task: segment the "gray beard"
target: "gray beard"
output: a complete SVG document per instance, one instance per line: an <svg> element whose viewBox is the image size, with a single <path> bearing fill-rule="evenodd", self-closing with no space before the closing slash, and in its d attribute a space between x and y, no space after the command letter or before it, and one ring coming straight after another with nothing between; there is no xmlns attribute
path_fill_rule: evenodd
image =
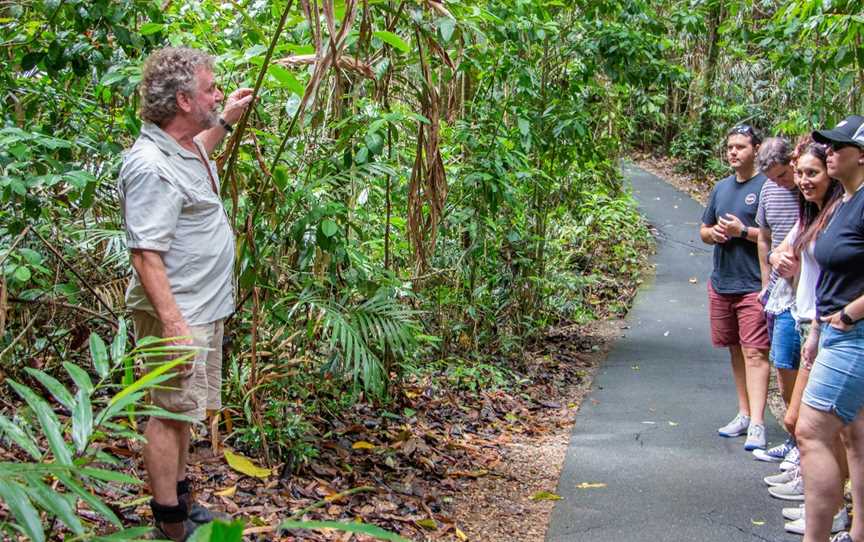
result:
<svg viewBox="0 0 864 542"><path fill-rule="evenodd" d="M217 125L219 116L217 112L211 110L200 113L198 120L200 124L202 131L207 130Z"/></svg>

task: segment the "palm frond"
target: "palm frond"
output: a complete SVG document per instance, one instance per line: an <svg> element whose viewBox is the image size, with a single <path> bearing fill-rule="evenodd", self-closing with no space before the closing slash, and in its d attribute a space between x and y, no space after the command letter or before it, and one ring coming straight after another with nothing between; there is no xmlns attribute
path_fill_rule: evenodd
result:
<svg viewBox="0 0 864 542"><path fill-rule="evenodd" d="M408 356L416 342L415 338L420 329L416 319L416 312L404 306L383 291L361 303L353 305L344 305L307 290L298 295L289 314L293 314L301 306L308 305L321 313L325 337L332 352L331 367L352 380L357 388L361 386L368 395L382 396L387 388L387 373L382 359L387 351L397 359Z"/></svg>

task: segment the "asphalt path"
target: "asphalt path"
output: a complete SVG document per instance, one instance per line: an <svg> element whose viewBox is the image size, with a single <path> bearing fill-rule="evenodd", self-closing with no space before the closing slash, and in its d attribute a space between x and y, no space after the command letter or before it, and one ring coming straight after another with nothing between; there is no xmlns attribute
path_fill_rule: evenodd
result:
<svg viewBox="0 0 864 542"><path fill-rule="evenodd" d="M697 235L703 206L655 176L628 164L623 167L624 175L629 178L641 211L657 232L656 274L639 291L627 320L627 328L596 375L590 395L583 399L556 492L563 498L555 506L546 537L547 542L582 541L626 542L709 541L793 541L801 538L783 532L781 508L795 504L770 498L761 478L777 471L777 465L755 461L743 448L744 438L726 439L717 436L716 430L735 415L737 405L727 350L713 349L710 343L706 283L711 270L711 251ZM785 438L777 422L767 413L769 447Z"/></svg>

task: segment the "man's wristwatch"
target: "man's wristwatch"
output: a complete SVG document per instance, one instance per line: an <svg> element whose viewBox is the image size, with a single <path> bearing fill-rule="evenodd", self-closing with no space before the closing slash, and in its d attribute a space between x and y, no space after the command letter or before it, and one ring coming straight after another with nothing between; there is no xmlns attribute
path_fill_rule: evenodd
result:
<svg viewBox="0 0 864 542"><path fill-rule="evenodd" d="M747 239L749 234L748 231L749 230L746 226L742 228L740 235L741 238L746 239Z"/></svg>
<svg viewBox="0 0 864 542"><path fill-rule="evenodd" d="M855 324L855 322L846 312L844 307L840 312L839 316L841 321L846 325L850 326Z"/></svg>
<svg viewBox="0 0 864 542"><path fill-rule="evenodd" d="M219 125L228 133L230 133L233 131L233 127L226 121L221 117L219 117L218 120Z"/></svg>

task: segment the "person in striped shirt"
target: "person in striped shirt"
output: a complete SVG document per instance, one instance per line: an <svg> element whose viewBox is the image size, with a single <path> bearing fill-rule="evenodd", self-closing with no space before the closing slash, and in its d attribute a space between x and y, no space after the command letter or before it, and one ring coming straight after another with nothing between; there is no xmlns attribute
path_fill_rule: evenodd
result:
<svg viewBox="0 0 864 542"><path fill-rule="evenodd" d="M795 300L795 290L791 279L781 277L768 262L769 254L781 244L793 227L798 217L799 201L799 191L795 183L793 166L791 162L792 146L785 138L773 137L765 140L760 147L756 159L757 166L767 178L760 193L756 219L759 229L758 247L764 299L771 345L769 358L777 370L779 387L784 401L788 407L800 363L800 340L792 313ZM785 442L767 450L757 449L752 452L757 459L772 462L781 462L795 447L794 437L789 436ZM798 261L789 259L788 266L796 266Z"/></svg>

